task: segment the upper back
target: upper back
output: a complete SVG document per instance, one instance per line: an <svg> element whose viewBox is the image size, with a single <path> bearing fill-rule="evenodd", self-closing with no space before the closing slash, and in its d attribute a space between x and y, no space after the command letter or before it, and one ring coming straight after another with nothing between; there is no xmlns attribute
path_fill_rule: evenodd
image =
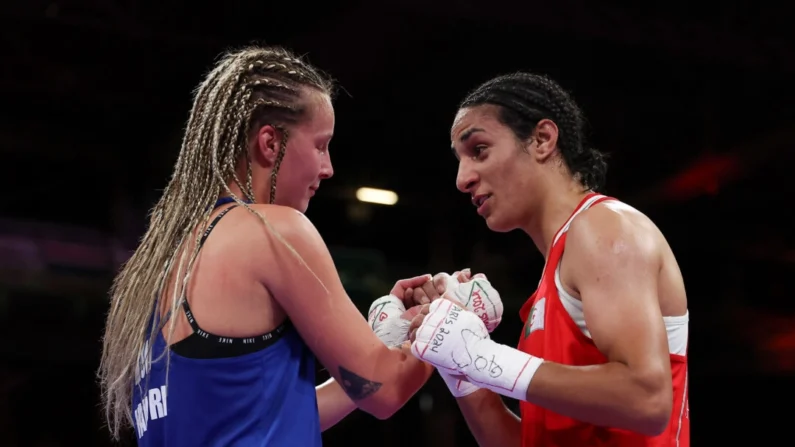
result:
<svg viewBox="0 0 795 447"><path fill-rule="evenodd" d="M262 229L246 209L238 206L231 210L227 207L220 207L213 212L211 220L227 210L226 215L211 228L211 238L205 229L196 229L207 235L205 242L201 245L185 291L192 313L203 329L209 332L230 337L251 337L271 331L286 319L285 313L259 280L261 270L269 268L261 262L265 256L255 248L261 246ZM164 334L170 344L180 341L193 332L182 312L178 312L173 335ZM166 299L161 302L160 315L167 315L178 281L176 267L167 283L165 294ZM194 239L183 250L189 255L195 246ZM185 276L183 269L179 277Z"/></svg>
<svg viewBox="0 0 795 447"><path fill-rule="evenodd" d="M320 432L316 401L314 356L261 281L261 227L243 207L218 207L211 216L211 225L195 230L201 237L199 254L190 275L184 295L187 306L170 313L171 300L184 273L178 276L176 265L166 288L161 307L152 319L172 317L152 341L152 364L142 363L134 391L133 408L135 427L141 445L155 446L168 445L264 445L285 443L285 439L299 440L302 445L320 445ZM189 245L185 249L189 255L195 246ZM170 333L170 322L174 322L174 331Z"/></svg>

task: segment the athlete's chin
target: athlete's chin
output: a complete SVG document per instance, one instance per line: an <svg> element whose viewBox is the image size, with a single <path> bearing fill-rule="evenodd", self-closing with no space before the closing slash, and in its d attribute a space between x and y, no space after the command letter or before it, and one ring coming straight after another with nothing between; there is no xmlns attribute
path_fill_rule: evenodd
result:
<svg viewBox="0 0 795 447"><path fill-rule="evenodd" d="M516 228L516 226L511 224L508 220L500 218L498 214L491 213L485 217L486 223L488 227L491 231L498 232L509 232Z"/></svg>
<svg viewBox="0 0 795 447"><path fill-rule="evenodd" d="M306 200L301 201L297 207L296 206L297 210L304 214L306 213L309 205L309 199L304 199Z"/></svg>

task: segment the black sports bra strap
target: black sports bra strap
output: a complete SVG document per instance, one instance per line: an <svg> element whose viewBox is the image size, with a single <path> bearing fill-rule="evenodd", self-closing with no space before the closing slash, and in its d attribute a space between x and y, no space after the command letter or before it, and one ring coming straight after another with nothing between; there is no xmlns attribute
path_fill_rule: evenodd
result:
<svg viewBox="0 0 795 447"><path fill-rule="evenodd" d="M182 301L185 314L190 325L193 328L194 332L198 334L204 338L208 338L209 334L201 329L193 316L186 297ZM201 248L214 228L218 223L226 214L238 205L234 205L227 208L220 213L213 219L204 232L199 243L199 248Z"/></svg>
<svg viewBox="0 0 795 447"><path fill-rule="evenodd" d="M204 232L201 239L199 243L200 248L204 243L214 228L218 223L226 214L237 206L237 205L225 209L214 218Z"/></svg>
<svg viewBox="0 0 795 447"><path fill-rule="evenodd" d="M209 334L201 329L195 319L188 303L187 298L182 301L183 305L183 309L187 319L194 332L198 334L204 338L207 338Z"/></svg>

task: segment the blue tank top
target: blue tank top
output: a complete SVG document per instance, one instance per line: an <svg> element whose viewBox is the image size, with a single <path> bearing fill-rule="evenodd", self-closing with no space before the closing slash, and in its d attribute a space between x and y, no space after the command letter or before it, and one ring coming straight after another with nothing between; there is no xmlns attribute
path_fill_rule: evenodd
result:
<svg viewBox="0 0 795 447"><path fill-rule="evenodd" d="M151 366L148 371L139 364L133 391L133 423L139 447L251 446L293 446L310 447L322 445L315 387L315 371L314 356L289 321L270 333L250 338L232 338L217 336L200 329L184 299L186 315L194 330L192 335L169 348L159 330L153 341ZM198 346L203 354L187 357L174 348L182 344ZM202 238L202 244L213 227L230 208L214 219ZM167 380L165 352L171 357ZM247 352L241 356L232 353Z"/></svg>

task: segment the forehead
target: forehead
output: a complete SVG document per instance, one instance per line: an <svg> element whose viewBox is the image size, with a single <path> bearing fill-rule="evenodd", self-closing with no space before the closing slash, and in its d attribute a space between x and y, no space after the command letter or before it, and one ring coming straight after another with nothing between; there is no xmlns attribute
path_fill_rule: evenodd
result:
<svg viewBox="0 0 795 447"><path fill-rule="evenodd" d="M467 139L470 135L481 132L489 134L499 133L504 127L497 118L498 108L492 105L482 105L469 108L463 108L458 111L454 120L451 130L451 139L453 144L461 143Z"/></svg>
<svg viewBox="0 0 795 447"><path fill-rule="evenodd" d="M333 130L335 122L335 115L333 106L330 97L326 94L310 88L305 94L306 96L307 115L308 119L302 124L309 129L319 131L329 131Z"/></svg>

